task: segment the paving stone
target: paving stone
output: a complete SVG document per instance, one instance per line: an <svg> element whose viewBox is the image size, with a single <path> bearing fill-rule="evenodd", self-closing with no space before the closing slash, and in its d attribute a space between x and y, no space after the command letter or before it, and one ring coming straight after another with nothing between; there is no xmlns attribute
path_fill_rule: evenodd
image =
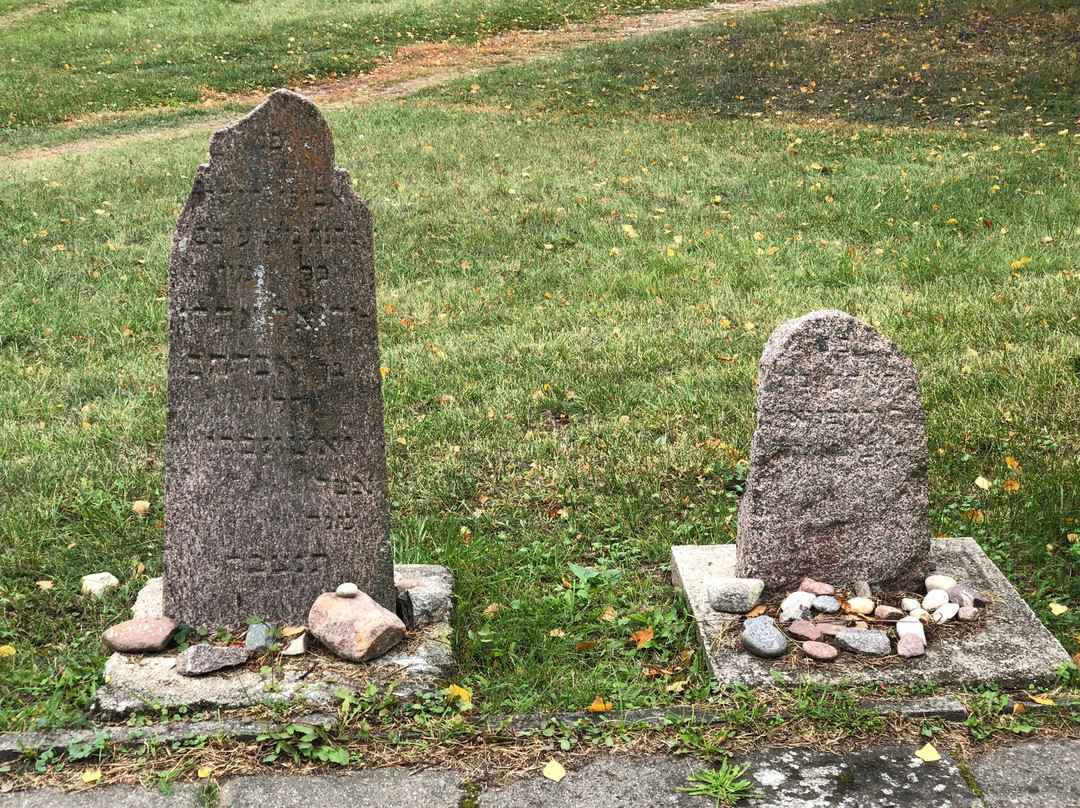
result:
<svg viewBox="0 0 1080 808"><path fill-rule="evenodd" d="M1049 742L1030 742L1004 747L973 763L969 767L972 775L982 791L989 808L1077 808L1080 804L1080 740L1066 740Z"/></svg>
<svg viewBox="0 0 1080 808"><path fill-rule="evenodd" d="M201 808L205 806L200 787L188 784L172 783L172 794L164 795L156 788L142 788L119 785L101 786L75 792L71 792L50 788L24 792L0 793L0 808Z"/></svg>
<svg viewBox="0 0 1080 808"><path fill-rule="evenodd" d="M271 806L306 808L458 808L466 794L460 787L461 777L456 771L412 770L397 768L353 770L345 774L296 776L264 776L244 777L223 781L220 792L220 808L264 808Z"/></svg>

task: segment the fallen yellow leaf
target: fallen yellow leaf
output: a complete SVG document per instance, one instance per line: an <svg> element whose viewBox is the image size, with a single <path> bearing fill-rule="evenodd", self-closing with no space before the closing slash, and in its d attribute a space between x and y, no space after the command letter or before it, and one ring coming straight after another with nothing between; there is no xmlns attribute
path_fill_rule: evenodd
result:
<svg viewBox="0 0 1080 808"><path fill-rule="evenodd" d="M611 710L613 705L611 701L604 701L602 696L597 695L591 704L586 708L592 712L605 712Z"/></svg>
<svg viewBox="0 0 1080 808"><path fill-rule="evenodd" d="M198 769L197 774L200 779L204 779L210 776L212 772L212 768L209 766L205 766Z"/></svg>
<svg viewBox="0 0 1080 808"><path fill-rule="evenodd" d="M558 638L565 637L566 633L564 630L556 628L557 629L553 629L549 632L549 636Z"/></svg>
<svg viewBox="0 0 1080 808"><path fill-rule="evenodd" d="M1017 702L1014 706L1012 714L1017 716L1022 715L1028 712L1028 708L1023 703Z"/></svg>
<svg viewBox="0 0 1080 808"><path fill-rule="evenodd" d="M83 783L93 783L99 781L102 775L101 770L95 770L93 771L88 771L83 773L81 777Z"/></svg>
<svg viewBox="0 0 1080 808"><path fill-rule="evenodd" d="M301 626L291 626L282 628L281 631L282 637L286 638L295 636L303 633L308 630L308 626L305 625Z"/></svg>
<svg viewBox="0 0 1080 808"><path fill-rule="evenodd" d="M600 619L606 621L611 622L616 619L616 615L615 611L612 606L607 606L600 615Z"/></svg>
<svg viewBox="0 0 1080 808"><path fill-rule="evenodd" d="M140 517L144 517L148 515L150 508L150 503L145 500L138 500L131 503L132 510Z"/></svg>
<svg viewBox="0 0 1080 808"><path fill-rule="evenodd" d="M1004 459L1009 469L1015 469L1019 468L1019 464L1016 458L1008 456Z"/></svg>
<svg viewBox="0 0 1080 808"><path fill-rule="evenodd" d="M0 658L11 657L15 655L16 651L14 647L10 645L4 645L0 647Z"/></svg>
<svg viewBox="0 0 1080 808"><path fill-rule="evenodd" d="M940 760L941 756L934 747L933 745L929 743L914 753L915 755L925 762L932 762Z"/></svg>
<svg viewBox="0 0 1080 808"><path fill-rule="evenodd" d="M455 697L462 702L472 702L470 691L460 686L451 683L447 689L446 699L451 702Z"/></svg>
<svg viewBox="0 0 1080 808"><path fill-rule="evenodd" d="M762 615L766 611L766 607L762 604L757 606L752 609L745 615L747 618L751 618L756 617Z"/></svg>
<svg viewBox="0 0 1080 808"><path fill-rule="evenodd" d="M1020 485L1018 481L1010 479L1002 481L1002 489L1006 492L1010 492L1010 493L1018 491L1020 489Z"/></svg>
<svg viewBox="0 0 1080 808"><path fill-rule="evenodd" d="M1032 701L1043 706L1054 706L1055 704L1054 700L1044 697L1036 696L1028 694Z"/></svg>
<svg viewBox="0 0 1080 808"><path fill-rule="evenodd" d="M50 580L41 580L36 582L36 586L41 590L50 590L54 588L54 583Z"/></svg>
<svg viewBox="0 0 1080 808"><path fill-rule="evenodd" d="M542 772L544 777L557 783L561 781L566 775L566 770L561 764L553 760L546 764Z"/></svg>
<svg viewBox="0 0 1080 808"><path fill-rule="evenodd" d="M982 511L978 509L971 509L962 514L962 519L969 522L976 523L982 523L984 520L984 515Z"/></svg>
<svg viewBox="0 0 1080 808"><path fill-rule="evenodd" d="M989 480L982 476L979 476L975 481L976 486L983 490L989 490L992 484Z"/></svg>
<svg viewBox="0 0 1080 808"><path fill-rule="evenodd" d="M1049 608L1053 615L1058 616L1068 611L1070 607L1057 603L1050 603Z"/></svg>
<svg viewBox="0 0 1080 808"><path fill-rule="evenodd" d="M485 608L483 612L487 617L492 617L504 608L502 605L497 603L492 603Z"/></svg>

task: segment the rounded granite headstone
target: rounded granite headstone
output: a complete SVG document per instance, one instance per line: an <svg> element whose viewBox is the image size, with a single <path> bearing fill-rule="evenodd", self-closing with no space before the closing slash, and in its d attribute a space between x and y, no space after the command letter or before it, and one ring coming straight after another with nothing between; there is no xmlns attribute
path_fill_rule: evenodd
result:
<svg viewBox="0 0 1080 808"><path fill-rule="evenodd" d="M914 365L901 349L877 330L842 311L817 311L782 324L770 337L762 355L756 390L757 424L753 435L748 478L738 517L736 575L764 579L768 591L795 589L805 577L849 587L857 580L867 580L875 590L883 588L914 590L926 575L930 544L928 513L927 442L919 382Z"/></svg>
<svg viewBox="0 0 1080 808"><path fill-rule="evenodd" d="M293 92L278 91L244 118L213 133L209 163L198 168L191 193L178 218L169 272L169 343L166 454L165 613L193 627L239 625L252 615L286 625L303 623L314 600L344 580L354 581L377 602L392 609L396 598L389 527L371 215L343 169L335 167L331 132L317 107Z"/></svg>

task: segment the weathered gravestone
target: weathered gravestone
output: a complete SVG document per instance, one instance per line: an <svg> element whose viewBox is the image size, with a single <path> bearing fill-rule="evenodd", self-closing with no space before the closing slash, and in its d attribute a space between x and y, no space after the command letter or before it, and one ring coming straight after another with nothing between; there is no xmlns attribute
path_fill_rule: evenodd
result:
<svg viewBox="0 0 1080 808"><path fill-rule="evenodd" d="M901 349L877 330L841 311L817 311L784 323L772 333L761 358L756 392L757 422L752 441L749 474L739 512L735 574L764 580L769 590L796 589L804 576L848 587L856 580L869 581L873 589L917 589L926 575L930 548L928 516L927 442L919 382L914 365Z"/></svg>
<svg viewBox="0 0 1080 808"><path fill-rule="evenodd" d="M317 108L296 94L279 90L246 117L213 133L209 163L198 168L191 194L178 219L170 268L166 480L165 613L193 627L238 625L251 616L291 625L303 623L314 600L344 581L353 581L384 607L394 610L395 592L389 534L380 368L377 336L371 214L344 170L335 167L331 132Z"/></svg>

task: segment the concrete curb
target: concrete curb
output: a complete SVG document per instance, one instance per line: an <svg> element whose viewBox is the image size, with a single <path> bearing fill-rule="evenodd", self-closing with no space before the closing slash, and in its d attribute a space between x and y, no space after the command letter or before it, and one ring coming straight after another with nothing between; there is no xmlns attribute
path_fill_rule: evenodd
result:
<svg viewBox="0 0 1080 808"><path fill-rule="evenodd" d="M54 731L0 734L0 762L16 760L27 751L60 753L71 743L93 743L100 733L105 736L104 744L112 746L185 742L200 738L248 740L267 732L279 731L285 724L245 718L209 720L138 727L110 726L69 731ZM661 726L673 719L705 725L723 723L727 713L705 707L637 708L619 713L568 712L564 713L483 717L469 723L480 734L503 732L534 732L554 723L571 726L584 722L593 726L612 725L628 725ZM857 705L859 709L916 719L936 717L948 721L963 721L968 715L961 701L948 695L915 700L877 703L865 702ZM317 711L287 723L330 727L339 719L333 714ZM1037 710L1041 706L1031 703L1028 709Z"/></svg>

